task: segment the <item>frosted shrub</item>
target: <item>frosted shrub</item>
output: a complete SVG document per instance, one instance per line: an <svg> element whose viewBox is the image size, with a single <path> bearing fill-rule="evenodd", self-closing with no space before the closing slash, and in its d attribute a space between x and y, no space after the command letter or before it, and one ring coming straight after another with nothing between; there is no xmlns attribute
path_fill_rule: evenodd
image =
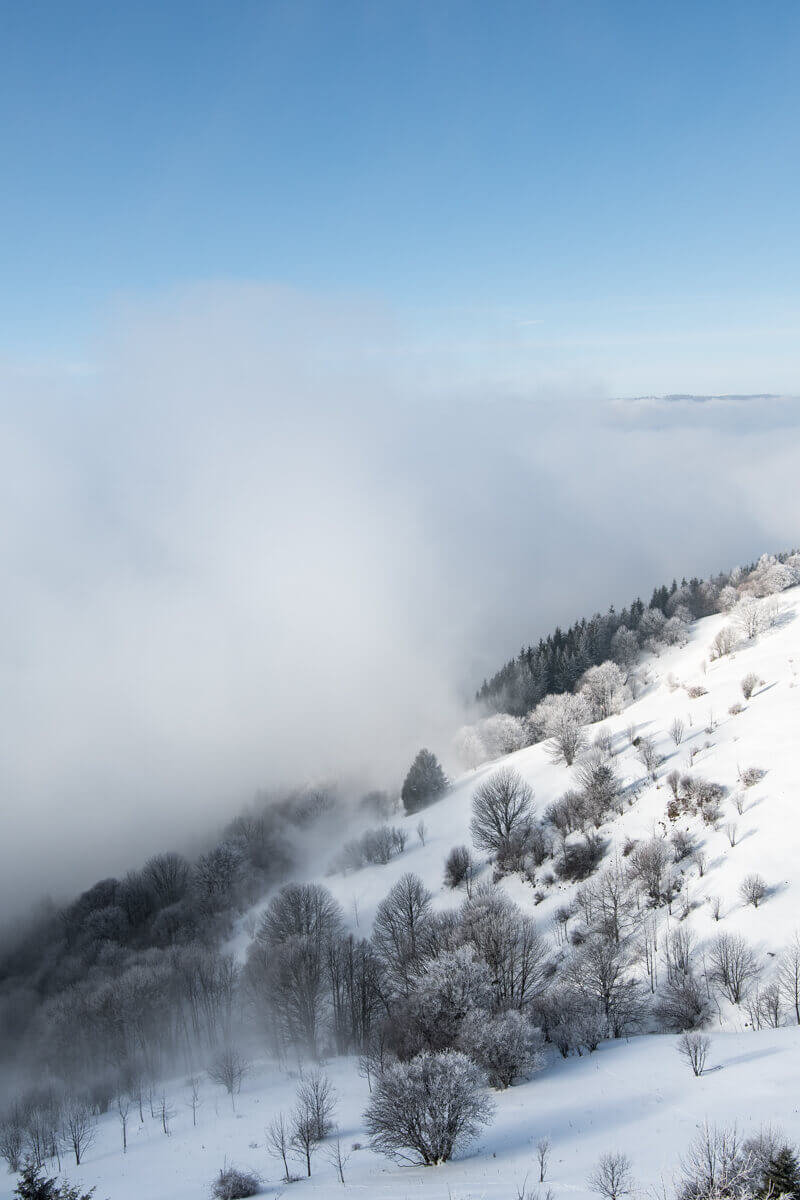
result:
<svg viewBox="0 0 800 1200"><path fill-rule="evenodd" d="M750 788L759 782L764 777L766 772L763 769L755 767L750 767L740 771L739 777L742 784L745 788Z"/></svg>
<svg viewBox="0 0 800 1200"><path fill-rule="evenodd" d="M731 626L725 626L718 631L711 644L710 657L712 661L731 654L738 644L738 638L736 630Z"/></svg>
<svg viewBox="0 0 800 1200"><path fill-rule="evenodd" d="M260 1179L255 1173L241 1170L235 1167L224 1167L219 1173L212 1186L211 1194L214 1200L241 1200L258 1194L260 1187Z"/></svg>
<svg viewBox="0 0 800 1200"><path fill-rule="evenodd" d="M756 674L751 672L745 675L742 679L740 684L743 695L748 701L752 696L757 686L762 682Z"/></svg>
<svg viewBox="0 0 800 1200"><path fill-rule="evenodd" d="M469 849L464 845L452 847L445 862L444 882L448 888L455 889L463 883L468 883L473 870L472 859Z"/></svg>

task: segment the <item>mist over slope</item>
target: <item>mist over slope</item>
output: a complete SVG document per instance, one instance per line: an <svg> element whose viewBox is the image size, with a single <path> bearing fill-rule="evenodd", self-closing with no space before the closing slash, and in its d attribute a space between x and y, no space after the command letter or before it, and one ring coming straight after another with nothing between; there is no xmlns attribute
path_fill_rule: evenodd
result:
<svg viewBox="0 0 800 1200"><path fill-rule="evenodd" d="M4 701L0 754L8 824L0 861L4 907L21 907L44 887L59 894L182 838L192 828L221 822L259 788L353 772L374 782L399 777L412 750L422 742L442 744L483 674L519 644L580 612L621 602L663 578L749 560L767 545L788 544L799 514L794 480L798 433L797 406L765 400L755 441L738 406L692 406L704 419L686 421L672 404L660 421L606 399L602 381L541 376L521 339L504 366L459 364L445 348L414 344L397 316L360 300L342 303L254 285L208 284L155 303L120 304L90 362L66 372L4 367L4 421L0 443L5 524L1 551L5 577L0 652ZM22 865L36 856L37 883Z"/></svg>

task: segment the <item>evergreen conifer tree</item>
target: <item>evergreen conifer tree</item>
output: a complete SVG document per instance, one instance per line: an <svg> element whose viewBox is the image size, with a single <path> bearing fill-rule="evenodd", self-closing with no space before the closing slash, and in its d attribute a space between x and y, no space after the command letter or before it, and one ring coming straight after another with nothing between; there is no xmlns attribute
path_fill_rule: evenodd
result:
<svg viewBox="0 0 800 1200"><path fill-rule="evenodd" d="M759 1197L776 1199L781 1196L793 1197L800 1200L800 1167L797 1156L791 1148L787 1145L776 1152L771 1158L765 1170Z"/></svg>
<svg viewBox="0 0 800 1200"><path fill-rule="evenodd" d="M401 794L406 813L413 813L431 803L444 793L448 785L448 781L435 755L427 749L422 749L416 757L404 781Z"/></svg>

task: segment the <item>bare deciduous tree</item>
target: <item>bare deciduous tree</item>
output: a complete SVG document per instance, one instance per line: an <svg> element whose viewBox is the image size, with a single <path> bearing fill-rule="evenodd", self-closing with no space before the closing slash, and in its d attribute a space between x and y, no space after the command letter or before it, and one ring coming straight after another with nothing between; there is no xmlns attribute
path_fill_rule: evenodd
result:
<svg viewBox="0 0 800 1200"><path fill-rule="evenodd" d="M518 832L519 828L531 822L533 815L533 791L514 768L505 767L496 771L476 790L473 800L473 814L471 822L471 830L475 846L494 854Z"/></svg>
<svg viewBox="0 0 800 1200"><path fill-rule="evenodd" d="M407 993L410 988L413 974L426 945L426 938L431 924L431 895L419 877L412 873L406 873L398 880L378 907L373 925L372 942L394 987Z"/></svg>
<svg viewBox="0 0 800 1200"><path fill-rule="evenodd" d="M157 1112L160 1119L164 1135L170 1137L170 1123L175 1115L175 1109L169 1101L165 1092L162 1092L158 1102L158 1107Z"/></svg>
<svg viewBox="0 0 800 1200"><path fill-rule="evenodd" d="M304 1111L310 1113L313 1119L316 1138L320 1141L327 1137L334 1129L333 1116L336 1104L336 1092L327 1076L318 1070L314 1070L302 1078L297 1090L297 1101Z"/></svg>
<svg viewBox="0 0 800 1200"><path fill-rule="evenodd" d="M339 1138L324 1154L330 1164L333 1166L340 1183L345 1185L345 1177L344 1172L351 1156L352 1155L344 1153L341 1142Z"/></svg>
<svg viewBox="0 0 800 1200"><path fill-rule="evenodd" d="M116 1105L118 1116L120 1121L123 1143L123 1153L127 1153L127 1125L131 1101L128 1095L120 1093L116 1099Z"/></svg>
<svg viewBox="0 0 800 1200"><path fill-rule="evenodd" d="M630 1159L624 1154L619 1152L603 1154L586 1182L591 1190L602 1196L607 1200L617 1200L621 1197L630 1194L633 1188L633 1182Z"/></svg>
<svg viewBox="0 0 800 1200"><path fill-rule="evenodd" d="M75 1155L76 1165L80 1165L83 1157L95 1140L96 1132L95 1124L89 1106L82 1102L75 1102L68 1106L64 1115L64 1133L65 1139Z"/></svg>
<svg viewBox="0 0 800 1200"><path fill-rule="evenodd" d="M0 1156L6 1161L9 1171L16 1172L21 1169L23 1159L24 1133L22 1114L20 1108L15 1106L12 1110L5 1115L0 1125Z"/></svg>
<svg viewBox="0 0 800 1200"><path fill-rule="evenodd" d="M696 1077L702 1075L711 1043L711 1039L702 1033L686 1031L680 1037L677 1044L678 1054L687 1061Z"/></svg>
<svg viewBox="0 0 800 1200"><path fill-rule="evenodd" d="M543 1136L537 1143L536 1148L539 1171L539 1182L541 1183L545 1181L551 1150L551 1142L549 1138Z"/></svg>
<svg viewBox="0 0 800 1200"><path fill-rule="evenodd" d="M187 1080L187 1085L190 1089L190 1098L187 1104L192 1109L193 1121L193 1127L196 1127L197 1121L197 1111L201 1104L200 1095L199 1095L201 1080L200 1076L192 1076Z"/></svg>
<svg viewBox="0 0 800 1200"><path fill-rule="evenodd" d="M780 959L778 969L778 980L781 990L787 1001L795 1012L796 1022L800 1026L800 934L796 931L789 945L783 952Z"/></svg>
<svg viewBox="0 0 800 1200"><path fill-rule="evenodd" d="M731 1003L739 1005L751 982L757 976L757 966L754 954L741 935L723 933L717 936L711 946L709 954L713 976Z"/></svg>
<svg viewBox="0 0 800 1200"><path fill-rule="evenodd" d="M230 1096L233 1110L235 1111L235 1095L240 1092L242 1082L250 1067L250 1062L236 1049L230 1045L226 1045L217 1055L207 1070L210 1079L224 1087Z"/></svg>
<svg viewBox="0 0 800 1200"><path fill-rule="evenodd" d="M270 1153L282 1162L284 1170L284 1182L288 1183L292 1181L292 1176L289 1168L288 1157L292 1147L292 1131L285 1115L281 1112L272 1120L266 1130L266 1137L267 1147Z"/></svg>
<svg viewBox="0 0 800 1200"><path fill-rule="evenodd" d="M673 720L669 728L670 737L677 748L683 740L685 732L685 725L681 718L676 716Z"/></svg>
<svg viewBox="0 0 800 1200"><path fill-rule="evenodd" d="M767 893L767 885L761 876L756 873L751 873L746 876L742 882L739 889L739 893L744 903L749 904L756 908Z"/></svg>

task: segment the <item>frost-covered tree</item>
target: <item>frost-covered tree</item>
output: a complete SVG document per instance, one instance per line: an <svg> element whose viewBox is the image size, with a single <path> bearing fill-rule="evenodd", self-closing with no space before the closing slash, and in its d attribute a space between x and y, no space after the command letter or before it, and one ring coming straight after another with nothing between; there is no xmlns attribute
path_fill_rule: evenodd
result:
<svg viewBox="0 0 800 1200"><path fill-rule="evenodd" d="M648 608L642 615L638 627L638 631L641 638L645 643L652 647L663 641L663 634L667 621L665 614L658 608Z"/></svg>
<svg viewBox="0 0 800 1200"><path fill-rule="evenodd" d="M588 704L593 720L603 720L620 711L630 700L630 693L625 681L625 677L617 664L611 661L607 661L586 671L581 682L580 692Z"/></svg>
<svg viewBox="0 0 800 1200"><path fill-rule="evenodd" d="M389 1065L377 1080L364 1119L373 1149L395 1159L431 1165L448 1161L456 1150L469 1144L494 1115L494 1105L486 1089L486 1079L480 1068L461 1052L449 1050L436 1054L423 1052L408 1062Z"/></svg>
<svg viewBox="0 0 800 1200"><path fill-rule="evenodd" d="M746 1149L736 1126L720 1127L704 1122L681 1161L680 1168L681 1177L678 1188L678 1200L716 1200L726 1196L732 1200L744 1200L755 1193L754 1180L755 1157Z"/></svg>
<svg viewBox="0 0 800 1200"><path fill-rule="evenodd" d="M600 750L594 749L578 761L574 769L575 779L579 786L586 816L599 825L607 812L617 806L621 792L620 782L612 761Z"/></svg>
<svg viewBox="0 0 800 1200"><path fill-rule="evenodd" d="M718 599L718 611L726 613L730 612L738 602L739 598L739 594L735 586L728 584L721 589Z"/></svg>
<svg viewBox="0 0 800 1200"><path fill-rule="evenodd" d="M528 1016L514 1009L493 1015L474 1009L463 1022L459 1037L459 1046L486 1072L490 1085L497 1088L509 1088L518 1078L526 1078L541 1066L542 1038L540 1032L531 1022Z"/></svg>
<svg viewBox="0 0 800 1200"><path fill-rule="evenodd" d="M458 1040L465 1020L474 1009L486 1010L492 1004L492 981L488 966L478 958L472 946L462 946L454 950L446 950L435 957L425 961L403 1003L403 1015L416 1049L436 1051L453 1047Z"/></svg>
<svg viewBox="0 0 800 1200"><path fill-rule="evenodd" d="M553 761L571 765L587 744L584 727L590 718L589 708L584 696L564 693L546 697L529 715L529 723L540 738L551 739L550 755Z"/></svg>
<svg viewBox="0 0 800 1200"><path fill-rule="evenodd" d="M410 814L416 812L437 800L447 789L448 781L435 755L427 749L421 749L417 755L403 783L401 795L406 812Z"/></svg>
<svg viewBox="0 0 800 1200"><path fill-rule="evenodd" d="M622 624L612 638L610 647L612 660L618 664L625 672L629 671L636 661L640 652L640 644L637 634Z"/></svg>
<svg viewBox="0 0 800 1200"><path fill-rule="evenodd" d="M461 727L457 732L453 740L453 747L458 759L465 768L474 769L487 760L489 755L480 734L478 726L474 724L469 724Z"/></svg>
<svg viewBox="0 0 800 1200"><path fill-rule="evenodd" d="M710 657L712 661L726 656L730 654L736 649L739 639L737 632L731 625L726 625L719 630L712 641L710 651Z"/></svg>
<svg viewBox="0 0 800 1200"><path fill-rule="evenodd" d="M529 742L529 735L525 722L518 717L505 713L498 713L481 721L478 728L480 737L490 760L516 751L526 746Z"/></svg>
<svg viewBox="0 0 800 1200"><path fill-rule="evenodd" d="M530 824L533 816L533 791L516 770L506 767L496 770L476 791L473 798L471 828L473 840L477 847L491 853L496 853L523 827Z"/></svg>
<svg viewBox="0 0 800 1200"><path fill-rule="evenodd" d="M157 855L148 860L142 872L143 878L157 898L160 905L165 907L176 903L182 899L188 890L191 875L189 863L179 854L171 852Z"/></svg>
<svg viewBox="0 0 800 1200"><path fill-rule="evenodd" d="M752 596L744 596L733 611L732 618L744 637L750 640L755 639L765 627L765 610L762 604Z"/></svg>

